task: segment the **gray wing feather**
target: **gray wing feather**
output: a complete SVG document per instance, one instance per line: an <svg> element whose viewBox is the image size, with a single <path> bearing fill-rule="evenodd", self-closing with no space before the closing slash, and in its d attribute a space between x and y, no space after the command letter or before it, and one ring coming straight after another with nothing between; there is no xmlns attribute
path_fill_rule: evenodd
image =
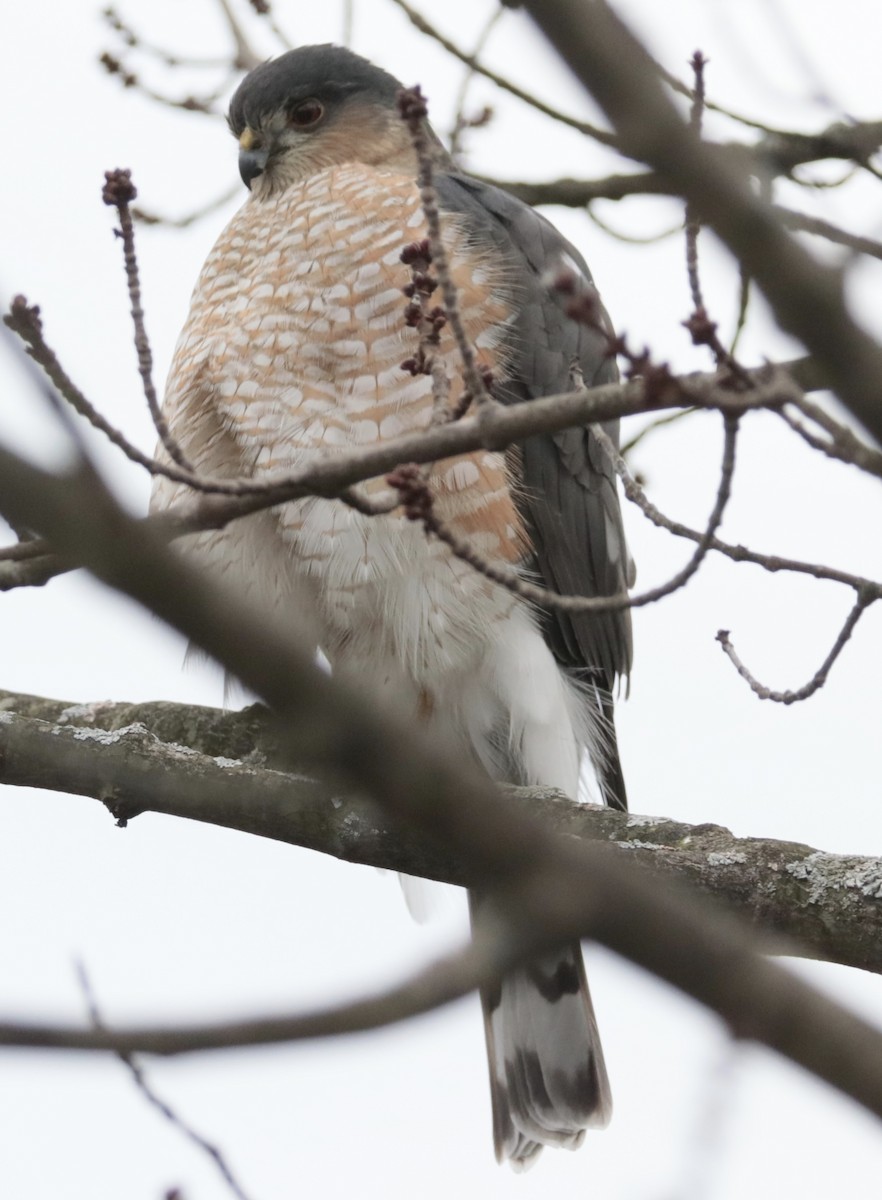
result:
<svg viewBox="0 0 882 1200"><path fill-rule="evenodd" d="M503 402L516 403L569 390L570 363L577 358L587 385L617 380L616 363L605 354L605 340L599 332L580 325L565 315L563 299L547 287L547 273L563 263L580 273L586 287L594 287L591 275L579 252L540 215L500 189L462 175L439 175L437 186L442 208L459 213L476 245L490 247L507 261L517 317L510 332L510 375L498 393ZM576 428L528 439L521 445L522 511L533 541L535 561L528 564L554 590L591 596L610 595L626 589L630 570L613 468L589 428ZM547 609L542 615L544 635L559 662L585 681L610 693L617 677L629 675L632 647L629 611L573 614ZM618 421L603 426L617 445Z"/></svg>

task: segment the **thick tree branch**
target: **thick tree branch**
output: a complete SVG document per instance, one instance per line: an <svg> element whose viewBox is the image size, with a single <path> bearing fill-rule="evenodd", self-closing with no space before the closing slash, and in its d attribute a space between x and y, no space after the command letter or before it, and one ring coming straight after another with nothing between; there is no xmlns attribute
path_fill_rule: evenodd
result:
<svg viewBox="0 0 882 1200"><path fill-rule="evenodd" d="M163 703L67 705L59 701L0 691L0 783L56 790L100 799L122 822L145 811L211 823L311 849L345 860L459 884L469 883L468 866L455 855L385 817L376 805L343 794L332 783L272 768L281 751L266 710L256 705L239 713ZM540 818L548 828L578 840L610 842L648 867L671 872L740 911L765 933L786 938L790 944L774 948L882 973L882 860L822 853L802 844L736 837L717 825L692 826L663 818L632 815L579 804L550 789L509 788L505 793L513 805Z"/></svg>

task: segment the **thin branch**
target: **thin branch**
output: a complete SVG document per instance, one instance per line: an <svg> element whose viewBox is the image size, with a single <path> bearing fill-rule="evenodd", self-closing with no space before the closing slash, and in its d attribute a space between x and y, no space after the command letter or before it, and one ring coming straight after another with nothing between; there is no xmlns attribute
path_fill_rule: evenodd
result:
<svg viewBox="0 0 882 1200"><path fill-rule="evenodd" d="M145 326L145 316L142 306L138 265L135 248L134 227L130 206L137 194L129 170L116 169L105 173L105 182L102 197L106 205L116 208L120 221L120 234L123 245L125 269L135 335L135 346L144 393L155 428L167 453L183 470L193 470L171 433L163 415L152 377L153 362L151 349Z"/></svg>
<svg viewBox="0 0 882 1200"><path fill-rule="evenodd" d="M624 593L606 596L592 596L559 593L529 582L520 572L503 564L489 562L469 541L458 536L436 513L432 494L427 482L415 466L400 467L388 477L388 483L398 489L408 519L421 522L426 532L446 544L453 555L469 565L480 574L512 593L537 605L554 611L575 612L616 611L647 606L682 588L693 576L708 553L730 497L739 419L732 413L724 417L725 431L723 459L720 478L714 505L706 527L691 558L680 571L663 584L635 596ZM598 424L591 430L613 462L618 456L612 441Z"/></svg>
<svg viewBox="0 0 882 1200"><path fill-rule="evenodd" d="M779 416L788 426L795 433L813 449L836 461L854 465L854 456L838 438L824 438L817 435L785 408L777 410ZM867 447L863 447L866 455L864 469L873 474L882 475L882 464L879 453Z"/></svg>
<svg viewBox="0 0 882 1200"><path fill-rule="evenodd" d="M679 421L694 414L698 410L694 408L690 408L677 411L655 419L644 426L622 444L619 452L625 460L643 440L659 429Z"/></svg>
<svg viewBox="0 0 882 1200"><path fill-rule="evenodd" d="M474 65L467 65L461 81L454 105L454 120L448 143L449 152L452 158L456 159L460 151L460 138L465 129L473 127L473 122L465 118L465 106L469 87L476 73ZM478 60L485 48L494 29L505 13L505 8L501 5L490 14L478 35L471 56L473 60Z"/></svg>
<svg viewBox="0 0 882 1200"><path fill-rule="evenodd" d="M148 99L156 103L170 108L214 117L219 114L215 104L227 92L232 76L228 73L213 90L200 96L189 95L182 97L169 96L154 89L145 84L114 55L106 51L99 56L99 61L109 75L118 78L124 88L137 90Z"/></svg>
<svg viewBox="0 0 882 1200"><path fill-rule="evenodd" d="M739 342L746 327L751 291L751 279L749 273L739 263L739 296L738 311L735 327L729 347L729 355L734 358L736 354Z"/></svg>
<svg viewBox="0 0 882 1200"><path fill-rule="evenodd" d="M287 36L276 21L272 5L269 0L249 0L250 5L258 15L264 19L279 43L284 50L290 50L294 48L294 44ZM343 44L348 46L351 42L352 32L351 4L344 12L344 31Z"/></svg>
<svg viewBox="0 0 882 1200"><path fill-rule="evenodd" d="M882 452L868 445L854 434L852 430L838 422L822 407L802 395L796 395L790 403L827 433L831 440L829 445L817 447L827 453L864 471L882 478Z"/></svg>
<svg viewBox="0 0 882 1200"><path fill-rule="evenodd" d="M402 10L414 26L422 33L433 39L444 49L476 73L482 75L498 86L547 116L593 138L604 145L615 146L616 142L614 135L588 122L580 120L562 112L522 89L506 78L487 68L473 56L462 50L442 34L405 0L391 0L395 5Z"/></svg>
<svg viewBox="0 0 882 1200"><path fill-rule="evenodd" d="M408 127L419 164L418 182L422 207L426 222L433 263L444 301L444 314L453 334L462 364L464 382L477 410L489 409L492 402L479 369L475 353L463 326L457 291L451 275L441 231L441 219L434 179L433 149L426 121L428 108L418 87L401 91L398 102L400 114Z"/></svg>
<svg viewBox="0 0 882 1200"><path fill-rule="evenodd" d="M826 683L830 670L849 640L860 618L875 598L859 593L858 598L848 615L830 651L817 671L806 684L795 690L775 691L760 683L743 663L731 643L729 631L723 630L718 631L716 638L741 677L745 679L754 693L762 700L768 700L786 705L805 700L811 697Z"/></svg>
<svg viewBox="0 0 882 1200"><path fill-rule="evenodd" d="M687 201L686 208L685 231L686 258L687 274L694 312L705 311L705 305L702 292L699 272L698 241L701 228L700 216L691 202ZM690 127L696 137L700 139L705 101L704 70L706 60L700 51L695 51L691 61L694 77L694 84L690 113Z"/></svg>
<svg viewBox="0 0 882 1200"><path fill-rule="evenodd" d="M686 200L685 238L687 275L693 306L692 314L684 324L689 331L695 346L704 345L710 349L718 367L725 367L744 385L749 386L749 381L742 367L722 343L717 331L717 324L710 318L704 298L700 275L698 243L702 225L700 213L693 201ZM700 51L696 51L691 60L695 80L689 126L695 138L700 140L705 104L704 70L707 61Z"/></svg>
<svg viewBox="0 0 882 1200"><path fill-rule="evenodd" d="M178 1130L213 1162L232 1194L239 1200L250 1200L235 1177L221 1149L210 1142L179 1116L171 1106L158 1095L148 1080L144 1070L133 1055L122 1051L117 1051L117 1056L129 1071L135 1085L151 1106L155 1108L167 1122ZM83 963L78 961L75 965L77 976L87 1004L90 1018L95 1029L107 1032L100 1014L88 974Z"/></svg>
<svg viewBox="0 0 882 1200"><path fill-rule="evenodd" d="M649 245L656 244L680 233L682 229L682 221L678 220L675 224L663 229L659 232L645 235L636 235L628 234L616 229L607 221L599 216L594 206L590 203L586 208L586 213L590 220L600 229L609 236L622 243L634 245Z"/></svg>
<svg viewBox="0 0 882 1200"><path fill-rule="evenodd" d="M786 572L805 575L815 578L845 585L875 601L882 598L882 583L831 567L776 555L760 553L743 546L725 542L715 536L710 539L709 548L736 562L747 562L760 567L771 573ZM676 536L700 543L704 534L666 516L648 499L629 469L621 454L615 454L613 461L627 498L636 505L652 523Z"/></svg>
<svg viewBox="0 0 882 1200"><path fill-rule="evenodd" d="M882 259L882 242L860 235L850 233L827 221L777 205L772 205L772 211L777 214L785 228L818 236L837 244L842 245L855 252Z"/></svg>
<svg viewBox="0 0 882 1200"><path fill-rule="evenodd" d="M258 1019L174 1026L86 1029L29 1022L0 1022L0 1045L63 1049L109 1051L121 1056L144 1053L167 1057L199 1051L258 1046L330 1037L382 1028L436 1008L499 978L503 971L497 963L501 958L505 967L508 961L485 945L481 953L473 945L430 966L401 985L354 1002L314 1010Z"/></svg>
<svg viewBox="0 0 882 1200"><path fill-rule="evenodd" d="M13 297L9 313L4 316L4 323L21 338L27 347L27 353L43 370L57 391L74 410L100 432L129 459L152 473L167 473L180 482L189 482L193 472L163 471L163 465L137 448L95 408L66 372L55 353L45 340L39 306L30 306L23 295Z"/></svg>
<svg viewBox="0 0 882 1200"><path fill-rule="evenodd" d="M227 24L235 46L234 66L241 71L249 71L259 66L264 59L252 46L246 34L242 25L236 16L229 0L217 0Z"/></svg>
<svg viewBox="0 0 882 1200"><path fill-rule="evenodd" d="M570 178L562 178L547 182L501 180L484 176L476 176L485 182L504 189L531 206L547 205L561 205L567 207L588 207L594 200L604 199L619 201L631 196L671 196L676 194L657 172L635 172L626 174L614 174L595 180L581 180Z"/></svg>
<svg viewBox="0 0 882 1200"><path fill-rule="evenodd" d="M170 217L148 211L138 206L133 206L131 211L133 216L137 221L146 225L161 225L172 228L181 229L186 228L222 208L232 201L241 192L241 185L236 183L212 200L201 206L179 217Z"/></svg>
<svg viewBox="0 0 882 1200"><path fill-rule="evenodd" d="M812 162L837 159L853 162L867 170L870 158L882 147L882 121L836 121L817 134L807 134L790 131L771 131L752 150L778 174L790 175L796 167Z"/></svg>
<svg viewBox="0 0 882 1200"><path fill-rule="evenodd" d="M107 24L119 37L128 49L137 49L161 61L165 66L173 68L178 67L216 68L230 65L228 58L200 58L188 55L183 56L146 40L123 18L115 7L110 4L100 14Z"/></svg>

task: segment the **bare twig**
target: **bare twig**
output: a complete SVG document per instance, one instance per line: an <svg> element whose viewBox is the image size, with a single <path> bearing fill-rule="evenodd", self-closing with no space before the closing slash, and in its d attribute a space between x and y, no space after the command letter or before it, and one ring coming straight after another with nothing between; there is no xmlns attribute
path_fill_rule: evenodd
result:
<svg viewBox="0 0 882 1200"><path fill-rule="evenodd" d="M628 197L645 195L668 196L676 194L658 173L645 171L625 174L614 174L595 180L581 180L570 178L561 178L547 182L517 181L478 176L483 181L502 188L526 203L534 206L552 204L579 208L589 206L595 200L604 199L619 201Z"/></svg>
<svg viewBox="0 0 882 1200"><path fill-rule="evenodd" d="M139 206L132 206L132 214L137 221L147 225L163 225L168 227L181 229L185 228L227 205L241 190L241 185L237 183L207 203L179 217L168 217L144 209Z"/></svg>
<svg viewBox="0 0 882 1200"><path fill-rule="evenodd" d="M822 407L802 395L796 395L790 402L803 414L822 428L829 436L831 440L829 444L818 444L817 448L829 455L855 466L866 472L882 478L882 452L868 445L854 434L852 430L838 422Z"/></svg>
<svg viewBox="0 0 882 1200"><path fill-rule="evenodd" d="M260 65L264 58L252 46L241 23L236 16L229 0L217 0L224 16L235 46L235 53L234 64L237 69L243 71L249 71Z"/></svg>
<svg viewBox="0 0 882 1200"><path fill-rule="evenodd" d="M775 204L772 209L778 216L785 227L795 231L808 233L846 247L855 253L864 254L882 260L882 242L860 235L850 233L827 221L796 211Z"/></svg>
<svg viewBox="0 0 882 1200"><path fill-rule="evenodd" d="M762 700L768 700L786 705L805 700L811 697L826 683L830 670L850 638L854 629L867 607L879 597L859 592L858 597L839 633L830 651L817 671L806 684L795 690L775 691L760 683L743 663L731 643L729 631L725 630L718 631L716 638L741 677L745 679L754 693Z"/></svg>
<svg viewBox="0 0 882 1200"><path fill-rule="evenodd" d="M644 606L657 601L683 587L696 572L712 544L731 493L731 481L734 470L738 420L735 414L725 416L725 439L721 475L713 510L695 551L685 566L665 583L635 596L624 594L591 597L577 594L561 594L531 583L517 571L502 564L491 563L466 540L458 536L435 512L433 498L427 482L415 466L401 466L387 478L390 485L398 489L407 517L419 521L427 532L447 545L453 554L484 576L514 594L548 609L569 612L615 611ZM598 425L592 431L611 458L618 457L613 443Z"/></svg>
<svg viewBox="0 0 882 1200"><path fill-rule="evenodd" d="M700 282L698 252L698 240L702 223L693 203L687 201L686 208L685 233L687 273L694 313L706 311ZM690 127L697 138L701 136L702 122L705 100L704 69L707 61L700 51L696 51L691 59L694 81L690 114Z"/></svg>
<svg viewBox="0 0 882 1200"><path fill-rule="evenodd" d="M228 73L214 89L199 96L189 95L182 97L169 96L145 84L134 72L129 69L114 55L106 51L99 56L100 63L110 75L118 78L124 88L135 89L154 102L170 108L211 116L218 116L217 101L227 92L231 77Z"/></svg>
<svg viewBox="0 0 882 1200"><path fill-rule="evenodd" d="M751 289L751 280L749 274L743 266L739 264L739 302L735 328L733 333L728 352L731 357L735 357L740 339L746 327L749 308Z"/></svg>
<svg viewBox="0 0 882 1200"><path fill-rule="evenodd" d="M658 243L680 233L683 227L680 220L656 233L641 235L629 234L615 228L605 219L599 216L594 205L590 203L586 208L586 212L590 220L600 229L609 236L622 243L634 245L650 245Z"/></svg>
<svg viewBox="0 0 882 1200"><path fill-rule="evenodd" d="M774 555L755 552L742 545L732 545L712 536L708 547L735 562L748 562L761 567L771 573L790 572L845 585L874 601L882 598L882 584L832 567ZM616 453L610 442L607 447L628 499L637 505L651 522L676 536L700 543L704 534L666 516L648 499L639 484L634 478L620 453Z"/></svg>
<svg viewBox="0 0 882 1200"><path fill-rule="evenodd" d="M162 464L139 450L102 416L70 378L44 337L39 305L30 306L24 296L19 295L13 298L9 313L4 316L4 323L19 336L28 348L27 353L43 370L55 388L73 409L104 435L132 461L153 473L162 473ZM188 482L192 472L176 472L171 476L181 482Z"/></svg>
<svg viewBox="0 0 882 1200"><path fill-rule="evenodd" d="M694 414L698 410L694 408L688 408L658 418L648 423L622 444L619 452L625 460L643 440L659 429L679 421Z"/></svg>
<svg viewBox="0 0 882 1200"><path fill-rule="evenodd" d="M455 102L453 126L449 138L449 151L452 158L457 159L461 149L460 139L464 129L475 127L475 122L465 118L465 105L470 84L476 72L474 64L483 52L495 27L506 11L501 5L491 13L480 32L471 55L473 62L466 67ZM485 109L479 124L486 124L490 110Z"/></svg>
<svg viewBox="0 0 882 1200"><path fill-rule="evenodd" d="M476 409L485 409L493 404L480 371L474 349L465 332L460 312L457 291L450 272L448 259L443 242L437 193L434 186L433 150L426 125L427 105L418 86L399 93L399 110L409 129L419 165L418 180L422 205L427 227L433 262L444 301L444 314L455 340L462 364L464 381Z"/></svg>
<svg viewBox="0 0 882 1200"><path fill-rule="evenodd" d="M249 0L250 5L258 15L264 19L282 48L289 51L295 46L280 27L275 17L273 7L269 0ZM344 9L344 30L343 45L350 45L352 35L352 18L351 5Z"/></svg>
<svg viewBox="0 0 882 1200"><path fill-rule="evenodd" d="M145 326L145 317L141 302L139 273L134 241L134 228L130 205L137 195L129 170L117 169L105 173L105 183L102 195L105 204L116 208L120 221L120 234L123 244L125 268L135 335L135 345L143 388L153 422L164 448L174 462L186 470L193 470L170 431L163 415L152 377L152 353Z"/></svg>
<svg viewBox="0 0 882 1200"><path fill-rule="evenodd" d="M547 104L497 73L485 67L474 56L463 51L433 26L405 0L391 0L400 8L419 31L433 39L444 49L475 72L487 78L496 85L551 118L593 138L605 145L614 146L616 142L614 135L592 124L573 117Z"/></svg>
<svg viewBox="0 0 882 1200"><path fill-rule="evenodd" d="M187 1026L87 1029L26 1022L0 1022L0 1045L108 1051L121 1055L145 1053L168 1057L184 1053L330 1037L382 1028L436 1008L499 978L510 959L517 957L509 943L501 953L486 944L480 952L473 945L430 966L401 985L357 1001L305 1012L263 1018Z"/></svg>
<svg viewBox="0 0 882 1200"><path fill-rule="evenodd" d="M148 41L124 18L114 6L110 5L101 12L102 17L110 28L117 34L125 46L130 49L137 49L159 60L168 67L202 67L213 68L230 66L228 58L202 58L188 55L183 56Z"/></svg>
<svg viewBox="0 0 882 1200"><path fill-rule="evenodd" d="M152 1107L156 1109L168 1123L177 1129L213 1162L230 1191L239 1200L250 1200L235 1177L221 1149L203 1137L166 1102L158 1095L148 1080L142 1066L132 1054L118 1049L117 1056L128 1070L137 1088ZM75 965L78 980L86 1001L91 1021L96 1030L105 1031L106 1027L101 1017L88 974L82 961L77 961Z"/></svg>
<svg viewBox="0 0 882 1200"><path fill-rule="evenodd" d="M717 324L710 319L703 294L700 276L698 243L702 225L700 213L693 201L687 200L686 206L685 237L687 274L694 311L684 325L689 330L694 345L706 345L711 351L718 366L728 368L743 385L749 386L749 381L744 370L722 342L717 331ZM695 80L690 118L690 128L696 139L700 139L705 102L704 70L707 61L700 51L696 51L691 60Z"/></svg>

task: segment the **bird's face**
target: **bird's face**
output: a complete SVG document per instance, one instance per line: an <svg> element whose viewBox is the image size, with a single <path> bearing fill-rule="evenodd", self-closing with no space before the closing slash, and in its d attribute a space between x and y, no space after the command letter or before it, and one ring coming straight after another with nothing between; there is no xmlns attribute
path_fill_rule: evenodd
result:
<svg viewBox="0 0 882 1200"><path fill-rule="evenodd" d="M413 170L414 158L409 136L395 106L396 81L356 56L332 47L312 47L292 52L255 69L243 82L232 99L228 122L239 144L239 169L243 180L258 200L268 199L327 167L353 161Z"/></svg>

